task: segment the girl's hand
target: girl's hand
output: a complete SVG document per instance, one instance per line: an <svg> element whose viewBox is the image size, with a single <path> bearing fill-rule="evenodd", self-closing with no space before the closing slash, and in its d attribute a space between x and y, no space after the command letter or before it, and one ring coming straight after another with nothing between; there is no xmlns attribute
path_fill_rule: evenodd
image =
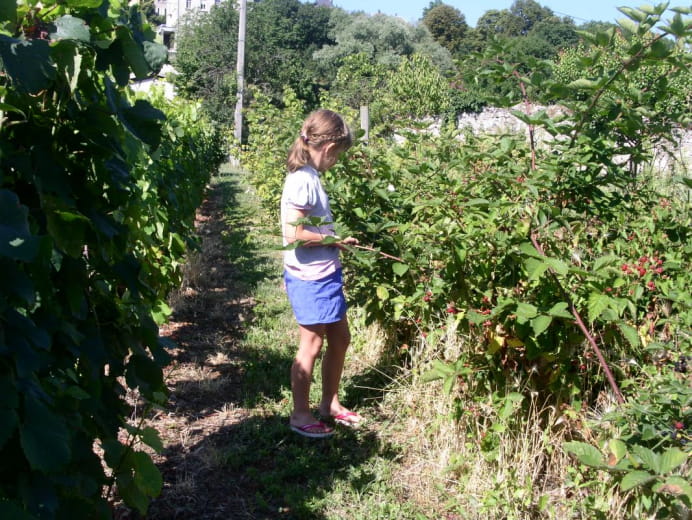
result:
<svg viewBox="0 0 692 520"><path fill-rule="evenodd" d="M359 244L359 240L357 238L349 236L341 240L340 243L344 245L357 245Z"/></svg>
<svg viewBox="0 0 692 520"><path fill-rule="evenodd" d="M348 250L347 246L354 246L359 244L359 240L353 237L350 236L343 239L339 239L339 241L335 244L339 249L344 250Z"/></svg>

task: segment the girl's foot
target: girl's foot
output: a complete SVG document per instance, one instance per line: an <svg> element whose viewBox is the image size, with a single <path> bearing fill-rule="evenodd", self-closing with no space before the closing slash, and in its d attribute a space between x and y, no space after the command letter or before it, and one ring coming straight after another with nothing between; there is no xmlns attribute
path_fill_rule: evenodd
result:
<svg viewBox="0 0 692 520"><path fill-rule="evenodd" d="M349 410L345 408L341 408L341 410L327 414L321 414L323 418L328 419L339 425L351 428L359 428L365 420L362 416L355 412Z"/></svg>
<svg viewBox="0 0 692 520"><path fill-rule="evenodd" d="M328 437L334 434L334 429L320 421L299 426L291 424L290 426L291 430L303 436L311 438L323 438Z"/></svg>
<svg viewBox="0 0 692 520"><path fill-rule="evenodd" d="M330 436L334 434L334 429L329 425L321 421L316 420L312 414L308 412L298 413L293 412L289 419L289 425L292 431L304 436L314 438L322 438Z"/></svg>

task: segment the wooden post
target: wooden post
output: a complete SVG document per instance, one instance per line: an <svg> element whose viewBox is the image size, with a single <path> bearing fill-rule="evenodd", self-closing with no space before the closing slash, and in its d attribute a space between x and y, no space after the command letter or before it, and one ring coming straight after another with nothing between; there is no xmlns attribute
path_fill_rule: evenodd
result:
<svg viewBox="0 0 692 520"><path fill-rule="evenodd" d="M360 107L360 126L362 130L364 130L363 140L366 144L369 143L369 133L370 127L369 110L369 106L365 105Z"/></svg>

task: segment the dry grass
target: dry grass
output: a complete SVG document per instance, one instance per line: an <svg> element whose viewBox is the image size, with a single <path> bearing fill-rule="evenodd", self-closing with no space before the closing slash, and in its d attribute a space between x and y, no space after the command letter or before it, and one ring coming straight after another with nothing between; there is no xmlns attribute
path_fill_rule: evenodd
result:
<svg viewBox="0 0 692 520"><path fill-rule="evenodd" d="M482 520L572 520L589 518L580 502L589 492L574 481L573 463L559 446L576 433L588 435L583 414L566 415L534 394L523 392L524 400L509 416L499 417L498 397L523 386L520 380L509 382L507 388L491 391L479 372L458 380L450 394L444 393L441 381L425 382L421 376L435 359L451 362L466 358L481 342L459 333L454 316L439 316L438 332L405 346L396 344L390 331L364 325L363 312L354 307L349 313L353 342L347 358L343 382L344 402L369 418L364 428L357 432L342 432L330 443L304 442L285 427L290 402L288 372L298 336L277 277L262 275L258 258L236 248L224 216L220 192L203 211L200 223L202 249L186 267L186 284L173 299L174 320L161 331L179 342L166 378L172 393L168 407L153 414L146 422L160 432L166 450L154 458L164 474L164 493L153 503L147 519L178 519L311 518L329 520L411 519ZM627 498L612 493L602 497L602 510L621 515ZM230 248L260 284L252 287L252 279L227 256ZM599 409L606 410L610 404L604 400ZM320 388L317 366L315 390ZM237 243L248 244L240 235Z"/></svg>
<svg viewBox="0 0 692 520"><path fill-rule="evenodd" d="M552 405L541 401L537 394L530 394L508 419L498 418L497 405L490 394L482 398L482 392L470 377L448 395L443 390L441 381L426 382L419 376L432 359L457 360L474 342L456 333L454 321L446 321L447 334L432 341L427 339L412 347L413 369L391 381L378 410L383 420L380 435L401 448L402 455L393 485L404 497L435 518L491 519L556 519L579 518L576 490L566 484L573 461L559 448L582 423L566 417ZM621 497L611 496L611 511L617 511L622 505ZM492 449L484 441L493 436ZM504 389L507 394L517 387Z"/></svg>

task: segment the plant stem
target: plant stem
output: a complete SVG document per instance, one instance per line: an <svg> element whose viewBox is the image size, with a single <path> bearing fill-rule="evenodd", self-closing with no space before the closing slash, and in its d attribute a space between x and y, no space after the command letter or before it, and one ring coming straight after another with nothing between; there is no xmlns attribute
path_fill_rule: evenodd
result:
<svg viewBox="0 0 692 520"><path fill-rule="evenodd" d="M624 404L624 398L604 357L594 338L585 325L571 298L560 282L552 268L549 270L554 279L562 291L565 297L578 326L587 339L591 347L594 351L602 368L619 404ZM536 239L536 235L533 231L531 234L531 240L535 248L542 256L546 256L541 246Z"/></svg>
<svg viewBox="0 0 692 520"><path fill-rule="evenodd" d="M389 259L395 260L402 263L405 263L403 259L388 254L369 246L355 245L351 245L353 246L349 246L377 253L382 256Z"/></svg>

